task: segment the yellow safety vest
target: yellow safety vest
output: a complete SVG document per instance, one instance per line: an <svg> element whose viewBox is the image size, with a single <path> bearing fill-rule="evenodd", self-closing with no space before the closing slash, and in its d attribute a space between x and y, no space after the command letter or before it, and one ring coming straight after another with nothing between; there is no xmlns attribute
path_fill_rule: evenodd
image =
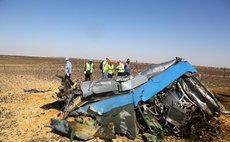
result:
<svg viewBox="0 0 230 142"><path fill-rule="evenodd" d="M87 61L86 66L86 71L90 71L91 74L93 71L93 63L89 64Z"/></svg>
<svg viewBox="0 0 230 142"><path fill-rule="evenodd" d="M111 65L107 63L104 68L104 71L108 71L108 74L113 74L114 72L114 65L112 63Z"/></svg>
<svg viewBox="0 0 230 142"><path fill-rule="evenodd" d="M117 69L117 72L121 73L125 72L124 65L123 63L119 63L119 65L117 67L118 71Z"/></svg>

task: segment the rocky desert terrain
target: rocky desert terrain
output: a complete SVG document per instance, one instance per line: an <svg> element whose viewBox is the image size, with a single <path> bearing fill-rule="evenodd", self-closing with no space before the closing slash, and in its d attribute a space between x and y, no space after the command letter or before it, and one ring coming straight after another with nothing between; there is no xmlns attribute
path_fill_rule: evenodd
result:
<svg viewBox="0 0 230 142"><path fill-rule="evenodd" d="M55 94L58 90L58 86L60 85L60 79L54 75L64 75L64 66L65 62L64 58L27 57L17 56L10 56L0 55L0 142L26 142L24 141L33 142L43 141L52 142L56 141L61 142L69 141L69 139L52 132L50 126L49 128L51 118L61 118L61 107L56 101ZM226 108L228 110L230 110L230 69L208 67L196 66L202 76L202 82L207 85L209 89L213 91L217 97ZM230 115L221 115L218 119L220 126L220 135L211 139L211 141L220 141L224 142L230 140ZM78 79L82 81L84 77L83 71L86 60L82 59L72 59L73 69L73 74L71 78L75 81ZM150 64L144 64L132 63L132 74L137 73L149 65ZM92 79L100 79L99 61L95 61L95 72ZM171 136L165 138L165 141L194 141L191 139L179 138L177 137ZM24 90L34 89L46 91L41 93L26 92ZM131 141L122 136L120 136L113 141ZM103 141L98 139L94 139L90 141ZM134 141L142 141L141 139L137 139Z"/></svg>

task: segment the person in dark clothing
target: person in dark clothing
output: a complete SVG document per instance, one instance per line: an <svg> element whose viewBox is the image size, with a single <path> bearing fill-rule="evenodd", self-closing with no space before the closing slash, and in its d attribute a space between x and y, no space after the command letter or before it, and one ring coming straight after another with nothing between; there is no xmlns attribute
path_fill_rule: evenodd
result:
<svg viewBox="0 0 230 142"><path fill-rule="evenodd" d="M84 70L85 77L85 81L90 81L91 80L91 76L93 72L94 66L93 62L92 64L92 59L91 59L86 63L85 68L85 72Z"/></svg>
<svg viewBox="0 0 230 142"><path fill-rule="evenodd" d="M124 67L125 69L125 73L127 76L131 75L130 71L131 71L130 59L127 59L127 60Z"/></svg>

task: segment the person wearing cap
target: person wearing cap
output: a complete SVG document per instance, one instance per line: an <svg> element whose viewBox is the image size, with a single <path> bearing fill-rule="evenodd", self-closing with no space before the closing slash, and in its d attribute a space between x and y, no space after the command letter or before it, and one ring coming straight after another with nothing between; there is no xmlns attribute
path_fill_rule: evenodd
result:
<svg viewBox="0 0 230 142"><path fill-rule="evenodd" d="M108 58L107 56L105 61L104 59L100 64L100 68L102 72L102 79L107 79L108 77L108 72L109 71L105 70L105 68L110 60L109 56Z"/></svg>
<svg viewBox="0 0 230 142"><path fill-rule="evenodd" d="M72 63L71 63L69 58L68 57L64 60L66 60L65 69L65 79L67 79L70 83L72 86L74 84L70 78L72 73Z"/></svg>
<svg viewBox="0 0 230 142"><path fill-rule="evenodd" d="M125 74L124 64L119 60L118 62L118 66L116 68L118 77L119 76L124 76Z"/></svg>
<svg viewBox="0 0 230 142"><path fill-rule="evenodd" d="M125 75L129 76L130 75L131 67L130 63L130 59L127 59L127 60L124 67L125 69Z"/></svg>
<svg viewBox="0 0 230 142"><path fill-rule="evenodd" d="M91 76L93 72L94 66L92 60L93 59L89 59L89 60L85 65L84 73L85 75L85 81L90 81L91 80Z"/></svg>
<svg viewBox="0 0 230 142"><path fill-rule="evenodd" d="M104 72L107 73L104 75L107 75L107 78L112 78L114 75L114 65L113 65L111 60L108 58L107 62L104 68Z"/></svg>

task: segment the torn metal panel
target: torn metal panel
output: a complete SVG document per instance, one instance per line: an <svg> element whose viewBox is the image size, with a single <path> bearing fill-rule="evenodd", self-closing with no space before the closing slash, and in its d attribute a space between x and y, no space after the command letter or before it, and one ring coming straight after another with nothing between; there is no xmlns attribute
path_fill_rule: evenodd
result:
<svg viewBox="0 0 230 142"><path fill-rule="evenodd" d="M211 93L206 89L204 87L196 78L190 77L192 78L186 78L186 80L190 82L193 85L197 92L195 93L200 94L198 95L204 98L202 99L206 100L205 103L207 103L208 106L212 112L213 115L217 115L221 114L219 112L219 107L215 99L213 98L211 97L213 97Z"/></svg>
<svg viewBox="0 0 230 142"><path fill-rule="evenodd" d="M64 118L66 118L68 116L69 112L70 112L76 108L77 107L79 107L82 102L81 103L81 98L82 97L78 96L74 99L75 98L69 98L69 101L66 101L70 103L68 104L70 105L66 105L66 107L64 109ZM70 100L72 102L69 102Z"/></svg>
<svg viewBox="0 0 230 142"><path fill-rule="evenodd" d="M120 91L126 91L131 90L147 82L148 80L146 76L140 75L138 75L133 78L124 82L121 82L121 86L120 89L121 87Z"/></svg>
<svg viewBox="0 0 230 142"><path fill-rule="evenodd" d="M80 88L81 86L82 94L83 92L83 97L87 97L93 94L92 88L91 90L90 87L91 81L84 81L86 82L82 82Z"/></svg>
<svg viewBox="0 0 230 142"><path fill-rule="evenodd" d="M117 76L116 81L119 82L124 82L132 79L134 77L130 75L128 76Z"/></svg>
<svg viewBox="0 0 230 142"><path fill-rule="evenodd" d="M167 121L177 127L181 125L185 124L187 115L186 112L186 111L179 107L175 105L175 106L170 107L166 118Z"/></svg>
<svg viewBox="0 0 230 142"><path fill-rule="evenodd" d="M140 75L141 75L145 76L149 79L159 74L167 69L171 66L175 64L180 61L182 60L178 58L175 59L164 63L159 64L155 64L146 69L141 72L140 71Z"/></svg>
<svg viewBox="0 0 230 142"><path fill-rule="evenodd" d="M215 100L211 98L210 91L209 93L205 95L203 94L199 91L199 87L197 85L201 83L194 83L194 79L196 78L187 78L186 76L186 82L185 82L182 80L181 80L183 88L188 95L202 110L210 116L217 116L221 113L220 112L218 105Z"/></svg>
<svg viewBox="0 0 230 142"><path fill-rule="evenodd" d="M100 123L103 125L108 125L109 123L113 123L115 131L118 134L122 134L127 136L128 138L135 139L135 138L138 133L138 129L136 123L136 115L135 113L133 104L129 104L124 106L115 108L108 112L103 114L100 119L99 123Z"/></svg>
<svg viewBox="0 0 230 142"><path fill-rule="evenodd" d="M146 105L147 104L138 104L137 108L137 112L139 115L139 120L141 121L140 123L144 125L144 128L146 132L153 134L157 136L163 132L163 128L162 127L155 118L155 117L153 113Z"/></svg>
<svg viewBox="0 0 230 142"><path fill-rule="evenodd" d="M74 110L75 111L71 112L71 115L82 113L86 114L88 114L86 113L90 111L90 108L93 108L94 111L99 113L101 114L109 111L114 108L120 107L128 104L133 104L133 96L128 94L123 94L125 95L120 95L110 98L105 99L100 101L88 104L86 104L86 105L79 108L80 109Z"/></svg>
<svg viewBox="0 0 230 142"><path fill-rule="evenodd" d="M66 135L69 136L71 132L70 127L67 121L65 120L60 119L56 119L52 118L51 121L51 127L53 130L54 131L61 132L61 133Z"/></svg>
<svg viewBox="0 0 230 142"><path fill-rule="evenodd" d="M108 92L118 91L118 86L117 82L113 79L102 79L104 80L92 81L87 81L82 83L81 85L81 89L83 93L83 97L87 97L93 94L98 94Z"/></svg>
<svg viewBox="0 0 230 142"><path fill-rule="evenodd" d="M90 87L92 87L92 89L93 93L97 94L102 93L114 91L118 91L118 86L117 82L113 79L108 79L104 80L100 80L93 82L95 83L90 85Z"/></svg>

